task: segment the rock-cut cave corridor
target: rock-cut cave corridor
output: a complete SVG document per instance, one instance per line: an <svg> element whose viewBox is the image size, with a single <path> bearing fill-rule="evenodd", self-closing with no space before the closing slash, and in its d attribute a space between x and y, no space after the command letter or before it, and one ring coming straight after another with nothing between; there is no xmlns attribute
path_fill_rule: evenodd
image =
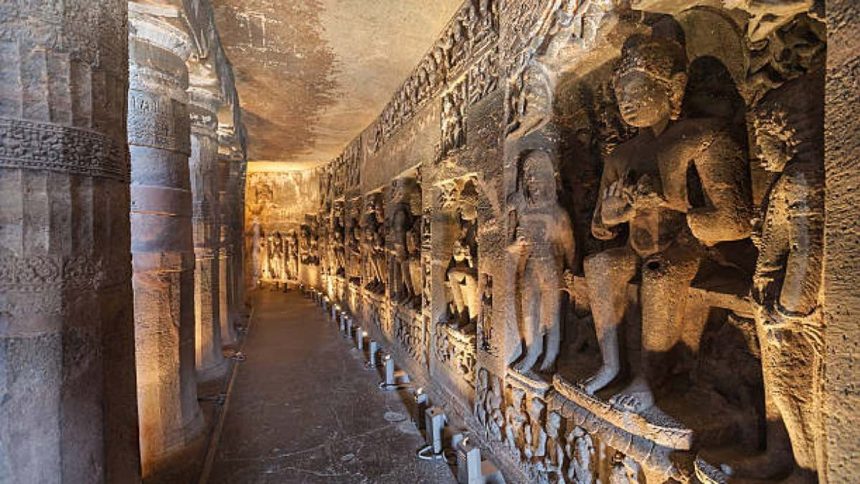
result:
<svg viewBox="0 0 860 484"><path fill-rule="evenodd" d="M860 324L860 142L856 108L860 103L860 6L853 0L0 0L0 484L345 483L735 484L860 482Z"/></svg>

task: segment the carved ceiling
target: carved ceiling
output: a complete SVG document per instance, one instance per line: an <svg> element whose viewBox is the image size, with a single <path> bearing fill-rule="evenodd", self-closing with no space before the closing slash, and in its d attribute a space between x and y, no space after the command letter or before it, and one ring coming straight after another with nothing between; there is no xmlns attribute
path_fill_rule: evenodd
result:
<svg viewBox="0 0 860 484"><path fill-rule="evenodd" d="M222 40L235 71L249 137L249 160L279 162L292 168L330 161L377 116L391 96L434 42L441 30L460 5L463 0L214 0L216 19Z"/></svg>

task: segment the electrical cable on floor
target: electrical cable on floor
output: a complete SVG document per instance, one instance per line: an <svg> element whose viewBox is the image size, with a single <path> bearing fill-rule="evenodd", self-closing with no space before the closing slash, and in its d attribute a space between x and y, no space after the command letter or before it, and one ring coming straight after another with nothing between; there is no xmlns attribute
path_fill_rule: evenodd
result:
<svg viewBox="0 0 860 484"><path fill-rule="evenodd" d="M443 449L442 453L438 454L432 454L428 455L425 453L429 450L432 451L433 445L426 445L418 450L416 453L417 457L421 460L430 461L445 460L448 465L454 465L456 462L456 454L453 450L447 449Z"/></svg>

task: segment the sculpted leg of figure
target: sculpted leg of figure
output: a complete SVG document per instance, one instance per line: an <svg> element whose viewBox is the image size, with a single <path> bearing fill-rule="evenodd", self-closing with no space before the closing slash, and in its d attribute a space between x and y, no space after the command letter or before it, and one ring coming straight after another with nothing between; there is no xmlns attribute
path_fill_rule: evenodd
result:
<svg viewBox="0 0 860 484"><path fill-rule="evenodd" d="M758 316L757 327L762 355L762 365L766 397L767 427L766 449L764 453L732 463L733 474L742 477L765 479L783 476L793 468L792 455L797 466L789 482L816 482L816 437L815 418L816 400L815 387L820 366L821 343L819 339L808 337L801 328L774 327L764 314Z"/></svg>
<svg viewBox="0 0 860 484"><path fill-rule="evenodd" d="M470 321L476 318L479 305L480 297L478 290L478 282L476 277L470 273L464 276L464 301L467 306L468 313L468 317Z"/></svg>
<svg viewBox="0 0 860 484"><path fill-rule="evenodd" d="M451 292L453 298L454 308L457 314L453 316L458 318L464 312L465 304L463 298L460 275L453 272L449 273L449 278L448 282Z"/></svg>
<svg viewBox="0 0 860 484"><path fill-rule="evenodd" d="M546 335L545 347L540 370L546 372L553 368L560 349L561 337L561 309L559 289L561 282L561 270L562 264L554 258L541 258L536 265L536 271L540 276L538 287L541 291L540 312L541 333Z"/></svg>
<svg viewBox="0 0 860 484"><path fill-rule="evenodd" d="M411 298L415 293L412 283L408 258L404 254L404 259L398 264L399 272L398 276L402 283L403 291L399 298L401 301L405 301Z"/></svg>
<svg viewBox="0 0 860 484"><path fill-rule="evenodd" d="M522 373L530 371L543 353L543 337L540 332L541 314L541 291L539 285L534 283L538 277L539 267L533 264L533 259L529 258L522 273L520 287L522 301L521 305L523 321L522 328L522 334L526 352L525 356L516 364L515 368Z"/></svg>
<svg viewBox="0 0 860 484"><path fill-rule="evenodd" d="M696 247L675 245L661 253L651 256L643 262L640 293L642 310L642 368L628 387L612 399L613 403L633 411L642 411L654 405L653 389L665 375L662 363L666 355L678 342L682 328L687 296L690 285L699 267L700 256Z"/></svg>
<svg viewBox="0 0 860 484"><path fill-rule="evenodd" d="M583 382L584 390L591 394L605 387L617 376L620 369L620 349L618 339L618 330L627 308L627 284L635 275L638 258L627 246L604 251L586 258L584 262L584 272L587 283L587 290L593 316L597 338L603 360L601 368L592 376Z"/></svg>

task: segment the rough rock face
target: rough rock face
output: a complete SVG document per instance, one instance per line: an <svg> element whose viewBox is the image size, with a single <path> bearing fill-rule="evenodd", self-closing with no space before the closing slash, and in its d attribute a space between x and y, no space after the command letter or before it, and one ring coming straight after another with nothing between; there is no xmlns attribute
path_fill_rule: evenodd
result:
<svg viewBox="0 0 860 484"><path fill-rule="evenodd" d="M475 0L464 4L378 117L330 163L274 184L264 175L249 181L258 203L246 214L256 283L294 280L320 289L356 317L440 403L463 418L512 479L533 482L724 482L728 477L806 482L850 480L856 475L854 433L850 427L851 357L858 333L848 321L852 306L849 255L856 245L853 222L844 220L856 177L846 176L853 129L842 128L850 98L851 47L827 50L822 2L679 2L670 0L554 2ZM832 36L849 31L857 10L837 2L827 13ZM293 258L291 245L264 235L297 227L297 270L283 270ZM296 198L310 179L320 188Z"/></svg>
<svg viewBox="0 0 860 484"><path fill-rule="evenodd" d="M825 98L825 184L824 275L823 284L825 325L824 340L825 351L824 398L822 428L826 441L823 457L827 457L824 478L831 482L860 480L860 471L856 464L860 451L856 428L851 425L860 401L857 390L858 329L854 315L859 303L857 293L858 236L857 218L853 215L857 194L855 165L858 159L857 121L851 110L858 104L857 71L860 61L858 39L855 33L860 16L860 6L851 1L829 1L827 5L829 41Z"/></svg>

